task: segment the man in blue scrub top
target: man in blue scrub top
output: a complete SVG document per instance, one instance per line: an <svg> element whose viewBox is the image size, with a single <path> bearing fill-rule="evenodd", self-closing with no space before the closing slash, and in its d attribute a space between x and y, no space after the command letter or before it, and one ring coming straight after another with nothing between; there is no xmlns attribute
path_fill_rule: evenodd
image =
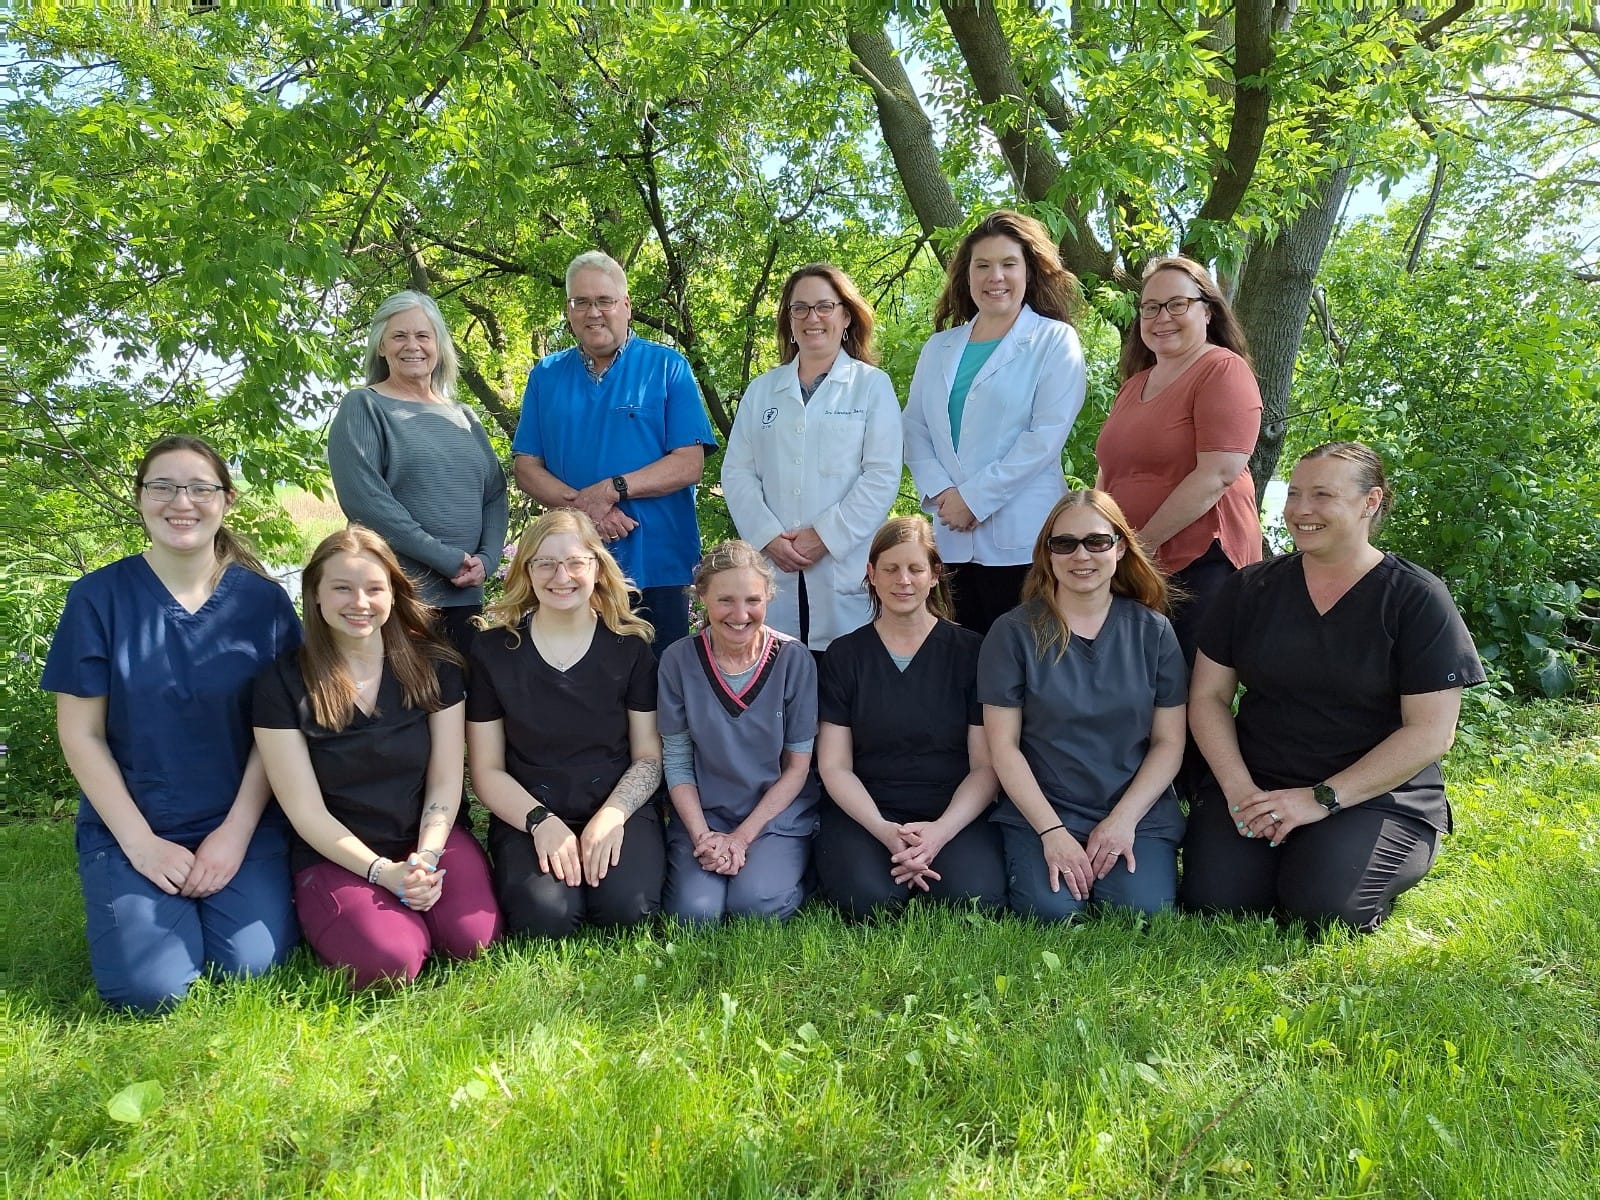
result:
<svg viewBox="0 0 1600 1200"><path fill-rule="evenodd" d="M638 610L656 629L655 652L687 634L689 601L686 589L702 550L693 497L708 451L716 448L715 436L687 360L678 351L633 335L626 274L611 256L594 250L575 257L566 272L567 319L579 345L541 359L530 372L513 449L517 486L547 508L576 507L591 518L624 572L644 593Z"/></svg>

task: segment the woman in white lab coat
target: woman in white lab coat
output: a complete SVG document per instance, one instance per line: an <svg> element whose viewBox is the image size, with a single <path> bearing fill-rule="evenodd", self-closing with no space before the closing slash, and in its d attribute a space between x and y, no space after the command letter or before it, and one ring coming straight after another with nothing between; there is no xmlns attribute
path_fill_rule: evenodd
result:
<svg viewBox="0 0 1600 1200"><path fill-rule="evenodd" d="M934 517L938 549L951 579L957 623L984 635L997 617L1017 605L1036 533L1065 488L1061 452L1085 396L1085 364L1073 319L1083 303L1077 279L1062 263L1056 246L1040 221L1002 209L989 215L966 236L948 267L946 285L934 312L935 334L923 345L904 415L905 456L924 509Z"/></svg>
<svg viewBox="0 0 1600 1200"><path fill-rule="evenodd" d="M816 263L797 269L784 284L776 322L780 364L752 382L739 405L725 455L721 479L724 496L741 538L763 550L777 568L777 593L768 606L766 623L821 652L835 639L872 619L864 576L870 541L898 493L902 465L900 411L889 376L875 366L872 310L846 274L830 264Z"/></svg>

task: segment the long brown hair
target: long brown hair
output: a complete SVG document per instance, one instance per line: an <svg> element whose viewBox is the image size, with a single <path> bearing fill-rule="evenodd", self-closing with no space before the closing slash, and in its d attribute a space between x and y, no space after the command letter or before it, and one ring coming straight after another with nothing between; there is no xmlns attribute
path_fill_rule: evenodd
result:
<svg viewBox="0 0 1600 1200"><path fill-rule="evenodd" d="M154 459L169 452L188 451L203 457L215 473L217 482L223 486L227 498L231 503L237 496L227 464L215 448L203 439L190 435L174 434L164 436L149 446L140 462L135 475L135 497L137 506L148 471ZM223 520L214 538L213 547L219 577L231 564L236 564L264 577L271 578L251 546L240 536L231 531Z"/></svg>
<svg viewBox="0 0 1600 1200"><path fill-rule="evenodd" d="M435 609L421 601L389 545L380 535L361 525L353 524L326 537L315 549L302 574L304 641L297 657L315 721L334 732L345 729L354 718L357 690L317 602L317 593L330 561L342 553L375 559L385 569L391 594L391 611L381 630L386 661L401 685L406 706L432 713L443 707L435 668L438 662L461 663L458 653L434 630Z"/></svg>
<svg viewBox="0 0 1600 1200"><path fill-rule="evenodd" d="M1246 336L1228 301L1211 275L1201 263L1184 256L1169 256L1152 259L1142 274L1141 297L1144 285L1157 273L1164 270L1177 272L1189 278L1196 286L1206 304L1210 319L1206 326L1206 341L1226 348L1251 363ZM1136 316L1125 337L1119 364L1120 377L1123 381L1155 364L1155 354L1143 341L1140 319Z"/></svg>
<svg viewBox="0 0 1600 1200"><path fill-rule="evenodd" d="M842 349L854 359L873 365L878 363L878 355L873 343L875 318L872 308L845 272L830 263L816 262L797 268L784 283L779 302L776 323L776 334L780 363L787 364L797 356L798 348L792 335L788 310L796 286L805 278L820 278L829 284L838 295L851 319L843 334Z"/></svg>
<svg viewBox="0 0 1600 1200"><path fill-rule="evenodd" d="M566 534L576 536L596 559L594 588L589 602L601 620L612 632L653 642L654 628L631 610L630 594L635 591L603 544L591 520L579 510L557 509L544 513L523 531L512 559L502 594L476 622L481 629L501 628L509 632L508 644L513 647L520 643L520 626L540 606L528 567L539 546L549 537Z"/></svg>
<svg viewBox="0 0 1600 1200"><path fill-rule="evenodd" d="M953 619L953 605L942 559L938 552L931 524L927 518L919 516L902 516L889 519L877 530L870 545L868 565L875 568L882 555L897 546L913 542L924 551L935 578L935 583L927 598L926 607L933 615L948 620ZM883 605L876 589L868 580L868 590L872 619L876 620L882 615Z"/></svg>
<svg viewBox="0 0 1600 1200"><path fill-rule="evenodd" d="M976 243L990 237L1003 237L1020 244L1026 267L1024 302L1041 315L1074 325L1083 305L1082 290L1075 275L1062 264L1058 247L1039 220L1013 210L998 210L990 214L963 238L947 269L946 283L934 310L934 328L938 330L972 321L978 310L970 291L969 272Z"/></svg>
<svg viewBox="0 0 1600 1200"><path fill-rule="evenodd" d="M1030 568L1024 580L1021 596L1024 605L1032 605L1032 625L1039 654L1044 655L1057 646L1057 660L1064 654L1071 634L1065 616L1056 598L1056 582L1048 540L1056 520L1069 509L1087 506L1110 524L1126 548L1111 579L1111 592L1134 600L1164 615L1168 610L1169 584L1143 545L1115 500L1108 493L1091 488L1068 492L1051 510L1035 540Z"/></svg>

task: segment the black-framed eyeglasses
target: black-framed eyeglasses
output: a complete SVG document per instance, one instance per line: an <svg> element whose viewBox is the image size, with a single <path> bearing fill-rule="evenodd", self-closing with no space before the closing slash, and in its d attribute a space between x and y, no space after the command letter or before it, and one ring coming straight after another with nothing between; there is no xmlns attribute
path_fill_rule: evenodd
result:
<svg viewBox="0 0 1600 1200"><path fill-rule="evenodd" d="M163 480L143 482L140 486L146 495L157 502L165 503L173 501L179 492L185 492L194 504L207 504L227 490L223 485L206 482L193 482L186 484L178 484Z"/></svg>
<svg viewBox="0 0 1600 1200"><path fill-rule="evenodd" d="M608 314L615 310L617 306L621 302L621 298L608 296L596 297L598 298L578 297L569 297L565 305L569 311L580 314L592 308L603 314Z"/></svg>
<svg viewBox="0 0 1600 1200"><path fill-rule="evenodd" d="M1046 543L1049 552L1056 555L1070 555L1076 552L1080 545L1092 553L1104 553L1110 551L1121 539L1120 534L1096 532L1082 537L1067 535L1053 535L1047 538Z"/></svg>
<svg viewBox="0 0 1600 1200"><path fill-rule="evenodd" d="M1209 302L1203 297L1178 296L1163 302L1144 302L1137 307L1141 319L1148 320L1155 319L1163 309L1169 314L1175 317L1184 315L1194 303L1205 304Z"/></svg>
<svg viewBox="0 0 1600 1200"><path fill-rule="evenodd" d="M838 301L825 300L810 304L796 301L789 304L787 310L792 319L805 319L814 311L818 316L826 317L830 315L840 306Z"/></svg>

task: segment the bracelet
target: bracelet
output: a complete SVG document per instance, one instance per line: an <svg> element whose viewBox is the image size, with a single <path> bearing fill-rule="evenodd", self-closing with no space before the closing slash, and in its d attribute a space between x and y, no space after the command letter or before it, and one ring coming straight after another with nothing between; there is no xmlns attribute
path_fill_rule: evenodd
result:
<svg viewBox="0 0 1600 1200"><path fill-rule="evenodd" d="M436 870L442 858L443 849L420 849L415 852L419 855L425 854L432 855L434 860L433 866Z"/></svg>
<svg viewBox="0 0 1600 1200"><path fill-rule="evenodd" d="M366 878L369 884L376 884L383 869L390 864L390 860L381 856L374 858L368 869Z"/></svg>
<svg viewBox="0 0 1600 1200"><path fill-rule="evenodd" d="M1065 829L1064 823L1059 823L1054 826L1039 832L1038 835L1041 839L1046 835L1057 830Z"/></svg>

